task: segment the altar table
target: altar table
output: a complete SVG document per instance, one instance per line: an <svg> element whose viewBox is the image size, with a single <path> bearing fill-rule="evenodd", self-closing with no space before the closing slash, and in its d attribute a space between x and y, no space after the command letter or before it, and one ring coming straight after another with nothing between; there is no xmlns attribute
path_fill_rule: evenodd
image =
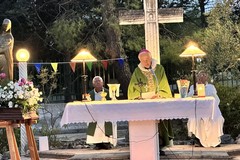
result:
<svg viewBox="0 0 240 160"><path fill-rule="evenodd" d="M213 97L197 98L188 98L174 98L162 99L140 100L129 100L107 101L75 102L67 103L60 124L62 126L67 124L84 122L107 121L115 122L120 121L129 121L129 132L130 154L130 160L159 160L158 129L157 125L159 120L179 119L186 118L209 118L214 117L216 109L215 100Z"/></svg>

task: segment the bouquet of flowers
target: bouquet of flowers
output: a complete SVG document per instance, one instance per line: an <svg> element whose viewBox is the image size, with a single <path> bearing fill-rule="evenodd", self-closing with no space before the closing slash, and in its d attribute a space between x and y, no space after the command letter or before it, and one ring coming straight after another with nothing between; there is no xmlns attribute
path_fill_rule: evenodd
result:
<svg viewBox="0 0 240 160"><path fill-rule="evenodd" d="M25 80L26 79L22 78L18 81L16 82L10 81L5 85L1 85L1 82L0 85L0 107L9 108L22 108L22 113L26 113L30 111L35 111L37 110L39 106L39 102L43 101L42 100L41 95L43 94L37 90L39 89L34 87L33 82ZM4 73L1 73L0 76L0 83L5 77L4 78Z"/></svg>

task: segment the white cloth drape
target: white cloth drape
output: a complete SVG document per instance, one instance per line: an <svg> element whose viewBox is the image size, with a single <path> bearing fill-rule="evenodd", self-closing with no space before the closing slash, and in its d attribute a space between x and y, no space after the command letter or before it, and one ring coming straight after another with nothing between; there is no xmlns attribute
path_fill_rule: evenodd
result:
<svg viewBox="0 0 240 160"><path fill-rule="evenodd" d="M218 106L219 106L220 100L218 96L217 97L217 92L213 84L206 84L205 87L206 96L213 96L215 99L214 115L210 118L198 118L198 115L196 115L196 117L188 119L188 129L189 135L190 137L192 133L193 134L200 140L201 144L205 147L215 147L221 143L221 137L223 134L223 127L224 119ZM190 89L188 96L192 96L193 94L193 86L191 86Z"/></svg>
<svg viewBox="0 0 240 160"><path fill-rule="evenodd" d="M110 143L114 146L118 145L117 144L117 124L116 122L112 122L113 131L113 135L112 135L109 137L105 136L105 129L104 122L97 122L96 128L95 131L94 136L87 135L87 139L86 142L87 144L104 143ZM101 97L100 93L95 92L95 101L100 101L102 97Z"/></svg>
<svg viewBox="0 0 240 160"><path fill-rule="evenodd" d="M215 98L211 97L199 98L189 98L170 98L162 99L140 100L129 100L107 101L102 101L80 102L73 102L67 103L60 123L62 126L66 124L85 122L96 122L101 123L105 121L117 122L118 121L139 121L173 119L180 119L184 118L193 119L195 118L195 114L202 119L211 119L219 116L219 108L215 104ZM190 127L189 130L194 131L193 127ZM201 137L205 139L204 135L199 137L202 142Z"/></svg>
<svg viewBox="0 0 240 160"><path fill-rule="evenodd" d="M109 137L105 136L105 131L104 122L97 122L96 129L94 135L94 136L87 135L87 139L86 142L87 144L104 143L110 143L114 146L118 145L117 144L117 123L115 122L112 123L113 127L113 135L112 135Z"/></svg>

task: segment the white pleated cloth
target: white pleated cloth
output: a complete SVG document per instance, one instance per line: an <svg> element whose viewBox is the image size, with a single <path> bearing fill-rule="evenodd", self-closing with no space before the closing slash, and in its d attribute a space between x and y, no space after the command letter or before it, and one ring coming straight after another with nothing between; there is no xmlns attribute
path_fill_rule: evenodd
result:
<svg viewBox="0 0 240 160"><path fill-rule="evenodd" d="M117 144L117 124L116 122L112 122L113 133L114 134L109 137L105 136L105 128L104 123L106 122L97 122L96 128L94 134L94 136L87 135L87 139L86 142L87 144L104 143L110 143L114 146L118 145ZM95 91L95 101L100 101L102 97L101 97L100 93L96 93Z"/></svg>
<svg viewBox="0 0 240 160"><path fill-rule="evenodd" d="M104 122L97 122L96 129L94 135L94 136L87 135L87 139L86 142L87 144L104 143L110 143L114 146L118 145L117 144L117 124L116 122L112 122L113 128L113 135L112 135L109 137L105 136L105 131Z"/></svg>
<svg viewBox="0 0 240 160"><path fill-rule="evenodd" d="M197 115L193 118L189 118L188 123L188 128L189 136L191 136L193 134L200 140L201 144L205 147L215 147L221 143L221 137L223 134L223 129L224 119L218 106L219 106L220 100L218 96L217 97L217 92L213 84L206 84L205 88L206 96L213 96L215 99L214 115L210 118L201 118ZM193 86L191 86L190 89L189 96L192 96L193 94Z"/></svg>

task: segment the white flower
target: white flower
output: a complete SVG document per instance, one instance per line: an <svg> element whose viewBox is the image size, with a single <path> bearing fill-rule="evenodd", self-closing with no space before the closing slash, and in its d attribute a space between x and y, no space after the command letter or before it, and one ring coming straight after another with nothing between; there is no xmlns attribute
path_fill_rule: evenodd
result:
<svg viewBox="0 0 240 160"><path fill-rule="evenodd" d="M0 107L6 107L13 108L21 107L23 108L23 112L27 112L31 110L36 110L39 105L38 103L42 101L41 95L43 94L40 92L39 92L38 88L34 88L34 86L32 82L26 81L25 79L21 79L17 82L13 82L11 81L5 86L1 86L0 84Z"/></svg>
<svg viewBox="0 0 240 160"><path fill-rule="evenodd" d="M8 107L11 108L13 107L13 102L11 101L8 102Z"/></svg>

